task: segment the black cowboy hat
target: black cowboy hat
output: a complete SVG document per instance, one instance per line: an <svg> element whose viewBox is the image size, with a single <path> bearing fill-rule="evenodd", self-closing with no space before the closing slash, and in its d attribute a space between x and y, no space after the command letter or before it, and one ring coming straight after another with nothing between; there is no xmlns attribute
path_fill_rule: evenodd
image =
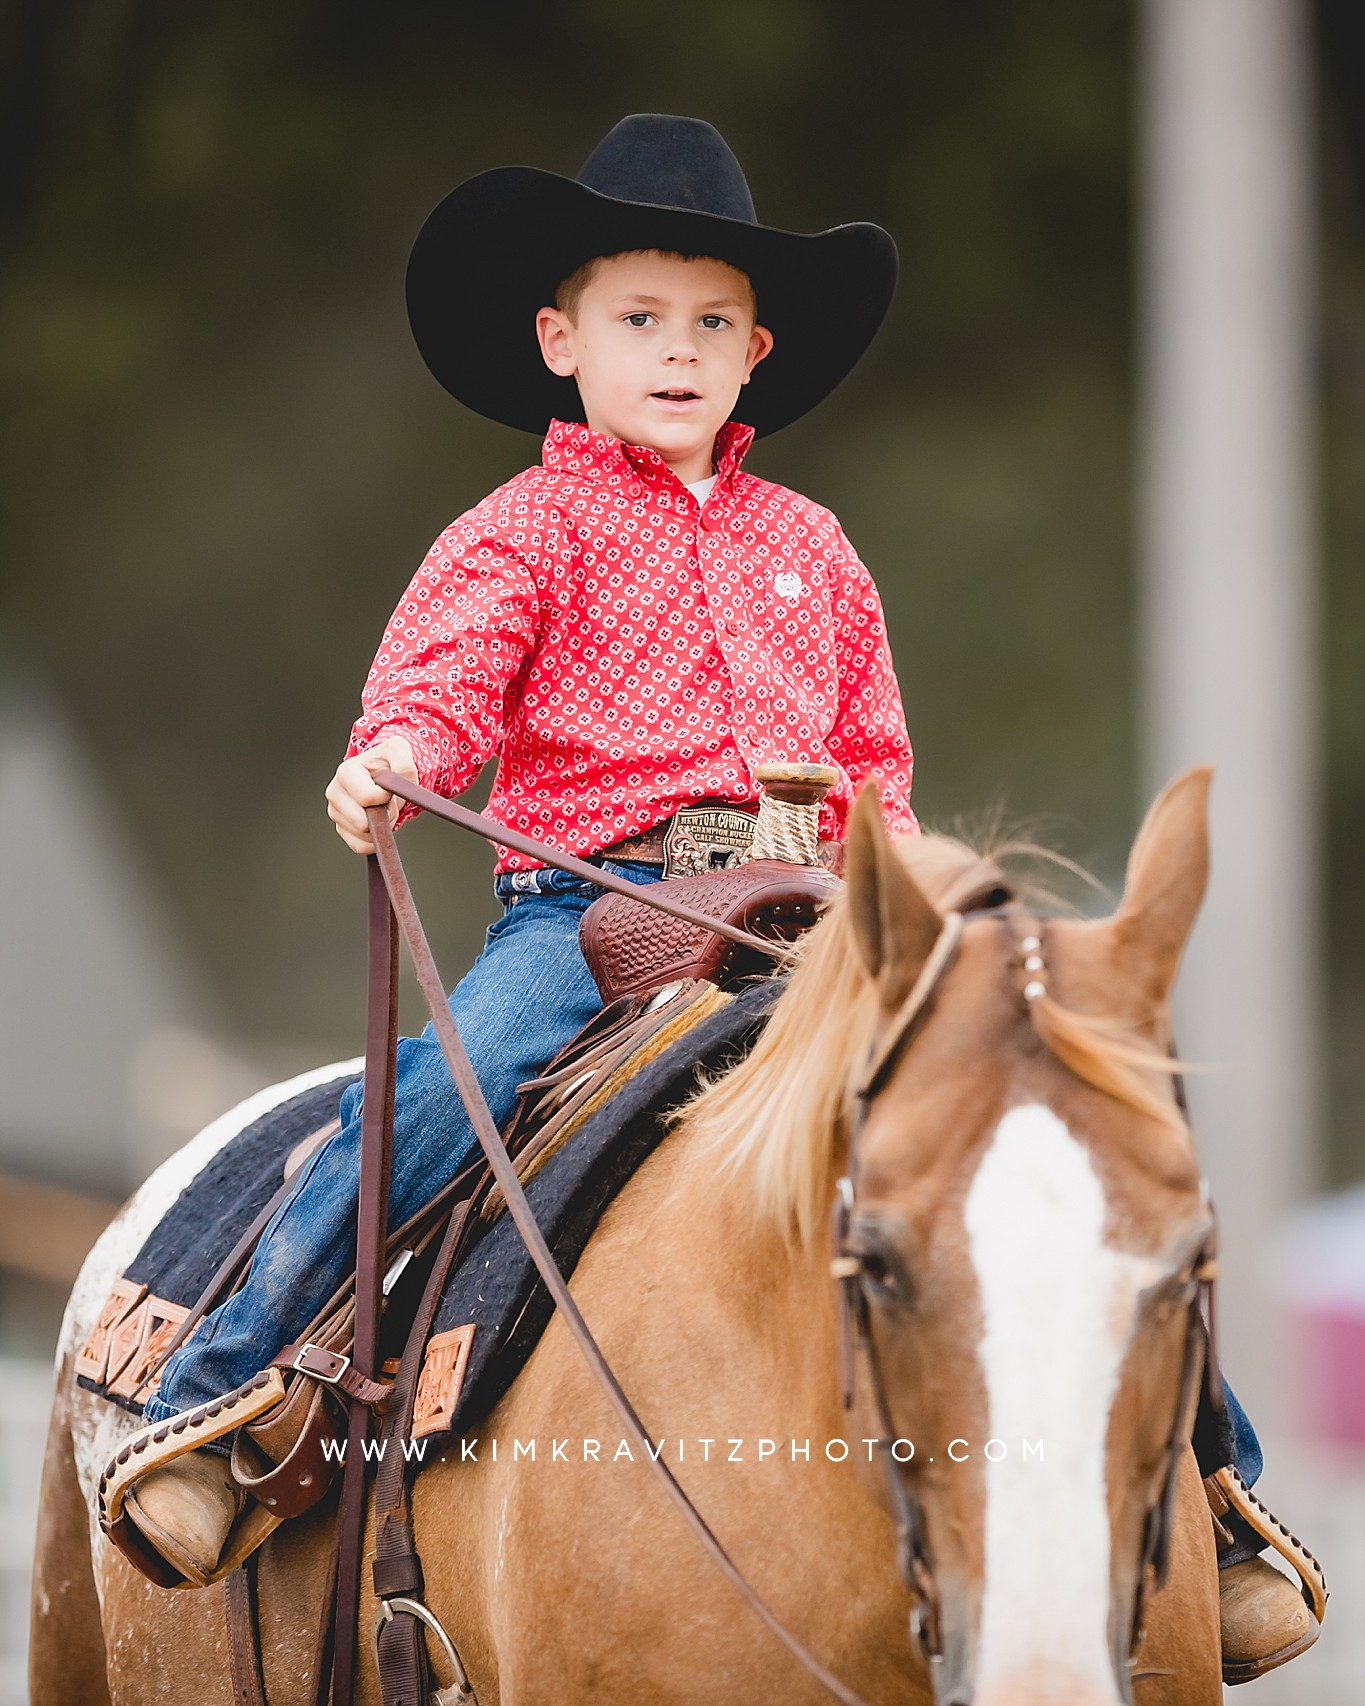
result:
<svg viewBox="0 0 1365 1706"><path fill-rule="evenodd" d="M889 234L872 223L847 224L809 235L759 225L740 164L717 131L701 119L639 113L622 119L595 149L575 180L530 167L487 170L461 184L438 204L417 235L406 274L409 319L422 356L440 384L473 410L508 425L543 434L551 419L584 420L576 382L548 371L533 331L536 311L553 302L557 285L590 258L631 250L655 249L720 259L747 273L756 293L759 321L774 333L774 349L755 369L742 401L742 419L760 435L782 429L810 409L842 381L870 343L889 305L897 272L896 248Z"/></svg>

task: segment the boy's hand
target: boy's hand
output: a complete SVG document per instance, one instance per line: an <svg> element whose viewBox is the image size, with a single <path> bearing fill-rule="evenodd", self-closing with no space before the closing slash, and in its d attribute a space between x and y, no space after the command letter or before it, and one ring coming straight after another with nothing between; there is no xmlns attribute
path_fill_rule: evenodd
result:
<svg viewBox="0 0 1365 1706"><path fill-rule="evenodd" d="M344 842L354 851L367 855L375 851L366 816L368 806L387 806L390 824L397 818L402 802L389 791L380 787L372 778L376 771L388 769L416 784L419 780L413 752L408 742L400 736L389 736L341 763L326 791L328 814Z"/></svg>

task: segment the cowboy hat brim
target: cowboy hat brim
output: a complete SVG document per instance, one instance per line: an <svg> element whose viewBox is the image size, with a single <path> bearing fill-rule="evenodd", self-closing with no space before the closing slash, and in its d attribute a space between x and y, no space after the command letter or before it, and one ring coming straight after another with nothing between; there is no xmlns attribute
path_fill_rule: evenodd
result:
<svg viewBox="0 0 1365 1706"><path fill-rule="evenodd" d="M407 269L407 306L414 337L431 372L452 395L488 419L542 434L552 419L584 420L576 382L550 373L543 361L533 327L537 310L552 303L558 283L592 257L645 248L716 257L747 273L756 293L759 321L774 334L774 349L756 368L735 410L761 437L792 423L830 393L857 363L885 316L895 285L898 257L891 237L877 225L856 222L807 236L715 214L610 197L569 178L534 168L508 167L485 171L456 188L437 205L416 238Z"/></svg>

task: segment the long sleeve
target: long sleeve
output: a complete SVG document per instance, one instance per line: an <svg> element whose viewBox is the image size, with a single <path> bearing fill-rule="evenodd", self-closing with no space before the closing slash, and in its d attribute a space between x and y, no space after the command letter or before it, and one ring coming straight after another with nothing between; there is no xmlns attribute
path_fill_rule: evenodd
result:
<svg viewBox="0 0 1365 1706"><path fill-rule="evenodd" d="M523 553L509 535L501 491L463 515L439 536L414 576L389 621L362 693L362 714L353 727L347 751L348 758L388 735L402 735L412 746L422 786L450 797L464 790L503 741L510 691L536 638L539 609L535 582ZM404 805L399 822L414 814L415 808Z"/></svg>
<svg viewBox="0 0 1365 1706"><path fill-rule="evenodd" d="M910 803L913 758L900 691L892 662L881 601L872 577L845 536L841 532L842 554L831 588L839 684L838 714L827 744L831 753L852 777L855 787L870 775L877 782L885 825L891 834L916 832L919 827Z"/></svg>

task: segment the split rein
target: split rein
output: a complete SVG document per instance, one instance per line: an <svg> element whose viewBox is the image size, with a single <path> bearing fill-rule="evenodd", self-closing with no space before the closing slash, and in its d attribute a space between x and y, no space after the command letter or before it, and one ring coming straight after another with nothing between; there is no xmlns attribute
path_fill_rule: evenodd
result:
<svg viewBox="0 0 1365 1706"><path fill-rule="evenodd" d="M528 1252L569 1331L622 1422L626 1432L717 1566L767 1627L818 1682L845 1706L867 1706L861 1697L845 1686L782 1624L753 1589L676 1479L611 1369L582 1316L530 1208L459 1035L395 843L386 808L371 807L366 813L376 852L369 862L372 920L378 912L391 913L406 946L440 1046L485 1157ZM775 958L786 959L788 946L739 930L652 892L663 884L644 887L611 875L597 866L555 851L385 770L374 775L379 786L449 822L667 914L698 925ZM391 993L380 1012L372 1000L369 1024L372 1037L393 1032ZM371 992L390 987L391 948L383 948L384 963L371 966Z"/></svg>

